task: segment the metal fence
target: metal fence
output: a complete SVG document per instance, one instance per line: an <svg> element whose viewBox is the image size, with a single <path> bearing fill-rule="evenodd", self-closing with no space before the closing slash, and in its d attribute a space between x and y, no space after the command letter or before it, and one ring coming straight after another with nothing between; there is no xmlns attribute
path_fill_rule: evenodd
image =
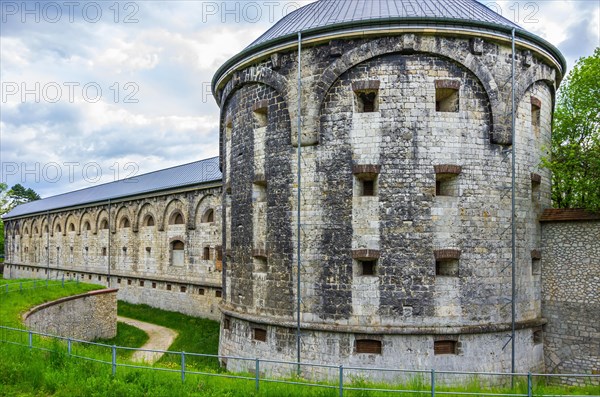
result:
<svg viewBox="0 0 600 397"><path fill-rule="evenodd" d="M59 277L57 276L53 278L40 279L36 279L28 281L21 281L9 283L4 284L0 285L0 295L6 294L12 292L22 292L42 288L46 288L58 286L64 287L67 283L79 283L79 277L73 278L69 277L65 279L65 276Z"/></svg>
<svg viewBox="0 0 600 397"><path fill-rule="evenodd" d="M119 368L126 368L177 373L183 383L190 376L201 376L225 378L253 383L256 391L269 384L274 383L331 390L333 394L343 397L345 392L375 392L396 395L404 393L417 396L421 395L486 396L535 396L544 397L559 396L555 394L545 394L535 390L557 379L567 378L580 384L589 385L592 389L597 386L599 392L584 395L561 393L560 396L600 396L600 375L576 374L562 374L467 372L373 368L293 362L265 359L131 348L92 342L38 332L30 329L0 326L0 342L46 351L60 351L73 358L100 363L110 368L112 375L116 375ZM246 373L236 373L206 369L195 369L195 365L188 367L187 363L199 358L231 363L235 361L253 369ZM176 362L177 366L154 366L132 362L127 356L134 351L141 351L165 355L171 357L170 362ZM281 368L290 367L287 373L292 374L299 370L303 377L289 377L275 376L270 370L275 366ZM453 391L448 385L465 384L478 384L478 391ZM16 289L7 289L8 293L47 287L48 283L44 281ZM382 373L390 374L389 379L397 378L397 382L385 382L377 381ZM488 385L504 386L509 392L499 392ZM67 282L79 282L75 280L61 280L57 285L63 285ZM327 381L316 380L322 378L325 373ZM508 389L512 383L515 387Z"/></svg>

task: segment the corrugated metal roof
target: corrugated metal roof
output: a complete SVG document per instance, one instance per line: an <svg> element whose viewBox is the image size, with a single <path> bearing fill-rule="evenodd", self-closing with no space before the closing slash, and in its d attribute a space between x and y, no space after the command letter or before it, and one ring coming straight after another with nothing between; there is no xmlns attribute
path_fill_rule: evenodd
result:
<svg viewBox="0 0 600 397"><path fill-rule="evenodd" d="M250 48L279 38L302 31L340 24L344 24L361 21L385 20L395 18L408 18L455 19L459 21L472 21L489 23L518 28L519 26L474 0L321 0L305 6L287 15L246 48Z"/></svg>
<svg viewBox="0 0 600 397"><path fill-rule="evenodd" d="M587 211L582 209L545 209L540 219L541 222L569 221L600 220L600 213L596 213Z"/></svg>
<svg viewBox="0 0 600 397"><path fill-rule="evenodd" d="M211 182L220 181L222 176L219 166L219 157L206 159L129 178L58 195L17 206L3 218L9 218L87 204L153 192Z"/></svg>

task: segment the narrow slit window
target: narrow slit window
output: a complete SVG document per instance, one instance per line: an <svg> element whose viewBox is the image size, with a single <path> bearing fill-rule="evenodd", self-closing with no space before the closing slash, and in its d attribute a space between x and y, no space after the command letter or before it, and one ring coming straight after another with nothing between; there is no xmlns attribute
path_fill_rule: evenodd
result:
<svg viewBox="0 0 600 397"><path fill-rule="evenodd" d="M224 330L230 330L230 320L229 318L225 318L223 322L223 326Z"/></svg>
<svg viewBox="0 0 600 397"><path fill-rule="evenodd" d="M203 252L203 260L210 260L210 247L204 247Z"/></svg>
<svg viewBox="0 0 600 397"><path fill-rule="evenodd" d="M356 353L375 354L382 354L382 345L381 341L377 340L365 339L357 339L356 342Z"/></svg>
<svg viewBox="0 0 600 397"><path fill-rule="evenodd" d="M531 271L532 275L540 275L541 273L541 259L537 258L532 258L531 267Z"/></svg>
<svg viewBox="0 0 600 397"><path fill-rule="evenodd" d="M531 97L531 127L535 137L539 137L540 133L541 121L541 101L535 97Z"/></svg>
<svg viewBox="0 0 600 397"><path fill-rule="evenodd" d="M540 329L536 329L538 330L534 330L532 334L532 340L534 345L538 345L543 343L543 331Z"/></svg>

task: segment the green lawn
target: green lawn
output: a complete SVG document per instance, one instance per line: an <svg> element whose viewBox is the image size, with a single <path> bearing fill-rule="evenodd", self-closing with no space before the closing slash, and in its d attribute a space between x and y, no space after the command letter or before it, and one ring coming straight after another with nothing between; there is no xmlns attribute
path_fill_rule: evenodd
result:
<svg viewBox="0 0 600 397"><path fill-rule="evenodd" d="M186 374L185 381L181 380L180 355L166 356L155 365L162 372L125 367L121 364L133 365L127 361L130 351L118 350L118 366L114 378L110 361L110 349L99 346L72 346L71 354L110 362L102 363L69 356L65 343L53 341L43 338L35 338L34 345L47 350L39 350L0 342L0 396L122 396L126 397L149 396L228 396L232 397L261 396L340 396L335 383L324 384L334 388L317 388L299 384L293 385L260 381L260 389L256 392L254 380L234 379L201 375ZM169 350L213 354L217 353L219 326L217 322L151 308L145 305L135 305L119 302L119 314L125 316L168 327L177 331L179 336ZM98 288L98 286L72 283L62 287L58 285L48 288L0 295L0 314L9 324L20 325L20 314L36 304L70 294L74 294ZM381 396L424 396L430 394L428 376L393 387L397 390L405 388L414 392L399 392L391 394L380 391L344 390L344 397ZM139 346L146 341L147 335L138 329L119 323L117 337L110 340L97 341L108 345ZM481 393L527 393L526 383L520 380L516 389L487 388L475 380L461 387L441 388L438 391ZM557 395L575 394L584 395L600 395L598 386L571 388L534 386L534 395L548 394ZM197 370L214 373L222 372L215 358L194 359L189 356L186 361L186 370ZM349 383L345 387L361 387L389 389L390 385L370 383L361 378L348 376ZM464 394L448 393L443 396L464 397ZM289 378L299 383L306 382L300 379ZM27 345L25 338L19 341Z"/></svg>

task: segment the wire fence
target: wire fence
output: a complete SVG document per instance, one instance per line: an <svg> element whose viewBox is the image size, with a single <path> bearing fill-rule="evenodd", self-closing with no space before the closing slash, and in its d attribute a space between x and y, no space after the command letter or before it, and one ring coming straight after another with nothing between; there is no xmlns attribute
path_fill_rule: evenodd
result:
<svg viewBox="0 0 600 397"><path fill-rule="evenodd" d="M12 292L22 292L42 288L46 288L60 286L64 288L65 284L72 283L79 284L79 278L77 277L72 278L70 277L65 278L65 276L60 277L57 275L54 277L49 277L45 279L36 279L28 281L20 281L11 282L0 285L0 295L6 294Z"/></svg>
<svg viewBox="0 0 600 397"><path fill-rule="evenodd" d="M133 348L86 341L34 331L30 329L5 326L0 326L0 342L43 351L59 351L73 358L103 364L115 377L120 370L125 368L176 373L184 383L189 376L215 377L253 383L256 392L269 384L283 384L291 386L330 390L341 397L353 392L375 393L396 395L401 394L411 395L494 396L548 397L561 396L600 396L600 375L580 374L501 373L487 372L470 372L376 368L291 362L267 359ZM598 393L570 394L566 391L559 394L544 394L544 387L562 378L567 378L573 383L598 389ZM79 282L75 279L51 283L43 282L10 283L0 286L3 292L20 292L52 286L63 286L68 282ZM168 356L170 365L139 363L131 361L131 356L136 350ZM199 358L215 360L219 363L227 363L227 367L245 368L250 370L236 372L229 372L208 367L198 368L197 364L187 365ZM464 387L454 391L451 386L477 384L474 392ZM7 285L20 285L15 289L5 289ZM511 392L497 392L499 386ZM303 376L291 375L298 373Z"/></svg>

